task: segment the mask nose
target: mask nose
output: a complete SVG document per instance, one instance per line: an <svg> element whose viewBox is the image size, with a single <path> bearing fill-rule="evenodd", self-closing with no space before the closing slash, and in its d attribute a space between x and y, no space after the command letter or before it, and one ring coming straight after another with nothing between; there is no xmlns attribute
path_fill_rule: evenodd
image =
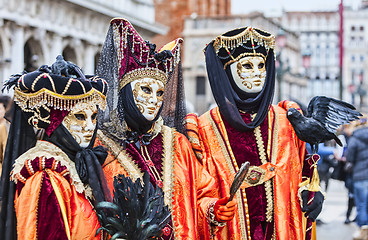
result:
<svg viewBox="0 0 368 240"><path fill-rule="evenodd" d="M89 117L86 119L87 125L86 123L85 131L93 131L95 127L95 125L92 120L91 117Z"/></svg>
<svg viewBox="0 0 368 240"><path fill-rule="evenodd" d="M260 71L257 66L256 68L255 66L254 71L254 75L256 76L260 76Z"/></svg>

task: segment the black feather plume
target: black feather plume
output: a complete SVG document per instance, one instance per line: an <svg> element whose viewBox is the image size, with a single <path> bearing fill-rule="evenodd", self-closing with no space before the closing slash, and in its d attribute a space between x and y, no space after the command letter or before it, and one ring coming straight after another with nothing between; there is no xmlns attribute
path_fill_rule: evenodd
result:
<svg viewBox="0 0 368 240"><path fill-rule="evenodd" d="M19 80L21 76L27 73L28 72L24 71L20 74L14 74L10 76L8 80L5 81L2 89L2 91L3 93L5 89L9 91L12 87L14 87Z"/></svg>
<svg viewBox="0 0 368 240"><path fill-rule="evenodd" d="M160 237L162 234L162 228L168 224L171 219L170 211L164 202L164 194L161 188L158 187L154 188L150 181L150 175L145 171L143 178L143 186L140 179L134 182L128 177L121 175L114 178L114 196L113 203L108 202L104 202L97 204L96 208L101 227L97 232L104 230L112 236L111 239L123 238L129 240L147 240L145 239Z"/></svg>

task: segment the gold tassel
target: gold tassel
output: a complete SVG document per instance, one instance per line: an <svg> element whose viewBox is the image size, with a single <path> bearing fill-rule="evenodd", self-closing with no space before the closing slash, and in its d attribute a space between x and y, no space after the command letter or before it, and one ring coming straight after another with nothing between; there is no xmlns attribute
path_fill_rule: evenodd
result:
<svg viewBox="0 0 368 240"><path fill-rule="evenodd" d="M312 166L314 168L313 171L313 175L311 180L310 183L308 190L313 192L317 192L320 191L320 184L319 175L317 169L317 164L320 159L320 156L317 154L313 154L311 157L311 158L313 161L314 162Z"/></svg>

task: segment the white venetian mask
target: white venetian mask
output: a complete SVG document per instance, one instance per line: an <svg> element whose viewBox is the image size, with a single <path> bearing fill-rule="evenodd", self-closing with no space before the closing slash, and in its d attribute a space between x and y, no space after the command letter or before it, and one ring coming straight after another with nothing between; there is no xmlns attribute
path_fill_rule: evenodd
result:
<svg viewBox="0 0 368 240"><path fill-rule="evenodd" d="M130 83L133 93L135 103L142 114L146 119L152 121L157 115L159 110L163 103L164 85L161 81L151 78L145 78L136 80Z"/></svg>
<svg viewBox="0 0 368 240"><path fill-rule="evenodd" d="M97 110L97 106L90 103L77 103L69 113L64 119L62 123L68 130L80 146L81 147L86 148L89 144L92 138L96 125Z"/></svg>
<svg viewBox="0 0 368 240"><path fill-rule="evenodd" d="M261 92L262 88L263 88L266 76L265 61L262 57L256 56L251 56L242 58L238 61L231 64L230 67L233 78L237 86L242 90L247 93L257 93Z"/></svg>

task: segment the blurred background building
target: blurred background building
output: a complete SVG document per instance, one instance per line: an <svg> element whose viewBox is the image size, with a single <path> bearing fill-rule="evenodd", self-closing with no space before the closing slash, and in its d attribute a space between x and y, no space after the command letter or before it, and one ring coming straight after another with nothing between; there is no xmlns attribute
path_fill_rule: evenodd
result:
<svg viewBox="0 0 368 240"><path fill-rule="evenodd" d="M299 43L302 59L302 63L300 71L308 78L308 86L304 96L309 99L316 95L327 95L335 98L339 98L339 24L340 19L339 13L335 11L322 11L320 12L285 12L281 17L281 24L290 30L296 33L299 37Z"/></svg>
<svg viewBox="0 0 368 240"><path fill-rule="evenodd" d="M100 50L106 35L110 20L115 17L123 17L129 19L144 38L149 39L158 34L167 34L168 27L155 23L155 8L152 0L111 0L107 1L99 0L0 0L0 70L1 84L10 74L23 72L23 70L32 71L43 64L50 64L54 62L57 55L62 54L65 59L73 62L82 67L86 74L94 73Z"/></svg>
<svg viewBox="0 0 368 240"><path fill-rule="evenodd" d="M203 51L205 45L220 34L237 27L251 26L265 29L276 36L277 80L274 102L283 99L290 99L306 104L314 95L324 95L336 98L341 98L356 105L361 110L368 112L367 105L368 58L368 15L367 0L354 0L355 4L350 4L351 0L344 0L344 8L339 7L343 0L320 1L311 8L312 3L298 1L299 10L289 8L297 3L282 0L274 1L260 0L251 5L242 0L87 0L0 0L0 85L13 73L18 73L24 70L31 71L42 64L51 64L57 55L62 54L64 58L77 64L88 74L94 73L100 52L111 18L116 17L126 17L138 30L144 38L153 42L159 47L180 36L185 39L182 52L186 98L190 110L201 114L215 103L208 82ZM276 6L278 10L273 10L271 6Z"/></svg>

